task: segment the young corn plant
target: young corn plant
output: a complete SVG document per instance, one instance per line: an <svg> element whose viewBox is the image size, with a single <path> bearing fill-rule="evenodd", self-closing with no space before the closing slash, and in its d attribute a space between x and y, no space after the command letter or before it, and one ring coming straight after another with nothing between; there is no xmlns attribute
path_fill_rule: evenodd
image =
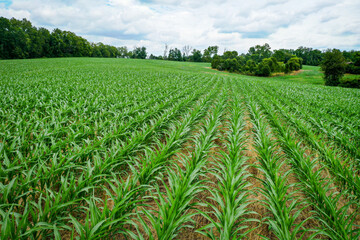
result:
<svg viewBox="0 0 360 240"><path fill-rule="evenodd" d="M290 132L290 128L285 128L279 121L275 114L265 102L261 102L265 105L271 122L278 132L280 144L296 170L296 174L301 181L302 186L302 190L309 198L308 202L314 207L314 216L322 225L322 229L316 229L316 232L312 236L319 234L325 235L331 239L356 239L360 237L360 228L354 223L356 216L356 210L353 213L349 212L349 207L357 203L351 200L342 206L340 206L339 202L343 194L336 191L332 186L332 181L321 177L322 168L318 168L316 158L310 159L314 156L305 154L305 150L301 146L301 142L296 141Z"/></svg>
<svg viewBox="0 0 360 240"><path fill-rule="evenodd" d="M297 191L290 188L296 188L298 184L288 184L287 179L292 172L290 169L284 172L280 171L284 168L285 161L281 161L281 158L275 149L276 142L272 139L273 135L265 122L264 112L260 111L259 107L252 101L250 104L249 109L255 132L255 147L258 154L258 159L260 163L259 170L263 172L265 179L259 179L262 183L263 187L258 189L259 191L265 198L262 202L264 205L273 216L265 217L266 224L267 223L270 229L278 239L294 239L303 238L305 233L303 226L306 222L307 218L299 223L296 223L296 219L300 216L303 210L306 206L299 204L298 200L294 195ZM264 236L265 239L271 239Z"/></svg>
<svg viewBox="0 0 360 240"><path fill-rule="evenodd" d="M337 108L325 109L326 102L322 101L314 101L310 104L307 102L308 98L300 98L297 94L290 93L282 90L282 94L287 97L279 99L278 94L274 88L270 90L265 88L266 94L278 103L282 102L288 113L295 112L296 118L306 119L313 126L312 130L317 134L326 136L328 140L337 145L347 152L354 159L352 163L359 171L360 147L359 143L360 135L359 131L357 128L358 122L350 120L349 116L343 113ZM306 116L304 116L303 112L307 112ZM294 99L295 94L297 97Z"/></svg>
<svg viewBox="0 0 360 240"><path fill-rule="evenodd" d="M183 168L177 163L173 163L173 169L168 169L168 181L169 186L162 180L166 190L163 194L157 186L156 189L156 195L159 196L155 200L159 209L154 212L143 208L143 213L149 220L153 229L155 229L156 235L152 233L150 228L145 222L141 215L138 215L142 224L149 239L172 239L176 238L183 228L192 228L194 223L192 217L198 213L192 213L189 211L200 204L196 201L196 196L205 189L204 180L200 180L201 177L205 177L206 169L206 162L208 153L213 144L223 111L223 103L220 102L215 110L213 114L208 115L208 119L203 121L204 125L194 140L195 148L190 156L184 156L180 161ZM139 239L144 239L144 237L139 233Z"/></svg>
<svg viewBox="0 0 360 240"><path fill-rule="evenodd" d="M315 150L319 152L321 158L330 171L330 172L334 177L339 186L345 194L352 198L359 199L360 185L360 179L356 172L353 171L356 167L349 157L344 156L344 155L331 145L327 145L325 140L322 138L322 134L319 135L315 134L313 130L305 120L298 114L300 110L296 110L296 113L292 113L292 109L298 109L299 107L293 105L285 99L280 100L267 91L266 96L270 98L271 105L260 99L266 112L275 110L268 110L274 108L295 128ZM287 104L285 105L280 104L280 101L284 102Z"/></svg>
<svg viewBox="0 0 360 240"><path fill-rule="evenodd" d="M247 167L245 164L246 159L243 155L245 140L245 135L243 117L243 113L239 106L239 102L234 100L231 110L230 125L226 133L226 148L229 152L221 151L222 157L216 161L213 174L217 180L217 187L208 189L211 195L209 198L217 204L205 203L214 211L200 213L211 222L197 231L211 239L219 239L223 240L228 239L240 239L245 238L248 232L253 229L247 229L246 223L257 220L253 219L247 219L246 215L255 213L248 210L247 206L251 203L248 201L249 193L247 189L251 185L246 180L250 175L247 171ZM216 228L217 234L212 230Z"/></svg>
<svg viewBox="0 0 360 240"><path fill-rule="evenodd" d="M147 197L145 192L150 189L156 178L165 168L168 164L168 161L171 156L176 153L180 146L188 137L188 135L192 127L205 112L207 108L206 106L212 102L205 99L203 99L194 111L184 116L184 119L169 127L169 133L166 134L165 143L158 144L158 149L154 151L153 149L148 148L145 153L144 157L140 159L133 159L128 162L131 172L126 180L118 180L114 176L111 182L107 181L107 183L110 187L111 190L105 190L109 197L108 201L112 201L114 204L114 208L109 210L111 214L110 219L117 222L111 229L118 229L117 233L121 235L133 237L132 232L127 230L126 225L136 225L133 220L133 211L142 204Z"/></svg>
<svg viewBox="0 0 360 240"><path fill-rule="evenodd" d="M292 124L306 140L315 150L319 152L321 160L326 164L331 173L335 178L336 182L338 182L341 188L349 194L349 195L355 197L358 201L360 198L360 178L357 173L353 171L354 167L352 162L350 158L345 156L340 152L333 146L329 146L324 142L320 136L315 134L310 127L306 124L304 120L293 114L289 112L286 113L284 109L279 105L278 108L282 115L288 119Z"/></svg>

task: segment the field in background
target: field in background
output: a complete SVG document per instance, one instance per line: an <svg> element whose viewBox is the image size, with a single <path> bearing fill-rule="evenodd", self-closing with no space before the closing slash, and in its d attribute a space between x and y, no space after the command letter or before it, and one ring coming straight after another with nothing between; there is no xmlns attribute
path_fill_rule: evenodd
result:
<svg viewBox="0 0 360 240"><path fill-rule="evenodd" d="M322 239L359 239L360 219L359 207L360 191L360 90L323 86L322 76L317 67L306 66L299 74L266 78L253 77L210 70L209 64L125 59L65 58L3 61L0 66L0 239L241 239L261 239L265 236L270 239L288 239L316 237Z"/></svg>

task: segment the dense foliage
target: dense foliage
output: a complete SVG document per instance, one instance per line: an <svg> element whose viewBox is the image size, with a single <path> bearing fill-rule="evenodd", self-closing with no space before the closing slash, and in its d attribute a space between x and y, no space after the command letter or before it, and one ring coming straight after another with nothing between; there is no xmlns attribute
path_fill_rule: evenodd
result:
<svg viewBox="0 0 360 240"><path fill-rule="evenodd" d="M135 47L134 51L130 51L125 47L116 47L100 43L92 43L70 31L63 31L57 28L51 32L44 28L37 28L32 26L31 22L25 19L21 20L18 20L14 18L9 19L0 16L0 59L15 59L30 58L53 57L101 57L112 58L119 57L146 58L146 47Z"/></svg>
<svg viewBox="0 0 360 240"><path fill-rule="evenodd" d="M267 77L273 73L277 73L282 72L288 73L292 71L296 71L302 69L302 59L297 57L294 55L289 55L289 58L282 55L280 56L281 51L277 51L276 54L272 54L270 46L266 44L262 46L258 45L250 48L247 54L238 55L237 51L227 51L221 56L215 55L211 63L211 67L218 70L223 71L235 72L250 75L262 76Z"/></svg>
<svg viewBox="0 0 360 240"><path fill-rule="evenodd" d="M355 74L360 74L360 52L355 52L353 51L351 55L350 54L352 60L351 61L347 63L346 68L346 73ZM348 56L348 54L344 54L344 57Z"/></svg>
<svg viewBox="0 0 360 240"><path fill-rule="evenodd" d="M331 51L330 49L325 52L323 60L321 64L321 68L324 72L325 85L332 86L336 86L340 84L340 81L343 76L345 72L346 66L345 58L344 57L340 51L336 49L332 49Z"/></svg>
<svg viewBox="0 0 360 240"><path fill-rule="evenodd" d="M347 78L341 79L339 85L340 87L351 88L360 88L360 77L358 78L353 79L351 78Z"/></svg>

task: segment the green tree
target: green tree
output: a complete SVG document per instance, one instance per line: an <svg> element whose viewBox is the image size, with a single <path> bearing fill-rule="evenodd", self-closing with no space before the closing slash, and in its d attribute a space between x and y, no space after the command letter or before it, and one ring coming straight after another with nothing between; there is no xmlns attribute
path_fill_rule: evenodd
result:
<svg viewBox="0 0 360 240"><path fill-rule="evenodd" d="M202 60L202 54L200 50L193 49L195 50L192 51L192 55L190 56L190 60L194 62L201 62Z"/></svg>
<svg viewBox="0 0 360 240"><path fill-rule="evenodd" d="M216 55L217 55L218 51L218 46L209 46L208 48L204 50L203 59L204 62L211 62L213 57Z"/></svg>
<svg viewBox="0 0 360 240"><path fill-rule="evenodd" d="M130 57L140 59L145 59L147 55L146 48L147 47L135 47L133 51L132 52L132 56Z"/></svg>
<svg viewBox="0 0 360 240"><path fill-rule="evenodd" d="M181 61L183 60L181 51L179 49L175 48L176 49L170 49L169 51L168 60L175 61Z"/></svg>
<svg viewBox="0 0 360 240"><path fill-rule="evenodd" d="M258 76L262 76L267 77L271 75L271 67L269 65L272 61L270 60L268 61L263 61L260 63L259 63L255 72L256 75Z"/></svg>
<svg viewBox="0 0 360 240"><path fill-rule="evenodd" d="M224 63L224 68L230 72L238 72L240 67L240 65L236 59L237 58L232 58L234 59L226 59Z"/></svg>
<svg viewBox="0 0 360 240"><path fill-rule="evenodd" d="M254 60L251 59L247 61L245 66L244 69L245 73L250 74L254 74L254 73L256 70L257 66Z"/></svg>
<svg viewBox="0 0 360 240"><path fill-rule="evenodd" d="M225 51L223 55L223 58L226 59L230 59L237 58L238 56L238 52L236 51Z"/></svg>
<svg viewBox="0 0 360 240"><path fill-rule="evenodd" d="M289 70L292 71L297 71L301 69L302 67L302 59L297 57L294 57L290 59L289 60L287 63L289 67Z"/></svg>
<svg viewBox="0 0 360 240"><path fill-rule="evenodd" d="M211 61L211 66L213 69L217 69L217 68L221 61L221 57L217 55L216 54L213 58L212 63Z"/></svg>
<svg viewBox="0 0 360 240"><path fill-rule="evenodd" d="M270 45L267 43L263 44L265 45L257 45L254 47L250 47L250 49L248 51L248 56L250 56L254 61L258 63L262 61L262 59L266 58L270 58L272 54Z"/></svg>
<svg viewBox="0 0 360 240"><path fill-rule="evenodd" d="M118 55L119 53L118 57L123 58L127 58L128 56L128 50L126 46L122 46L124 47L118 47Z"/></svg>
<svg viewBox="0 0 360 240"><path fill-rule="evenodd" d="M360 67L360 51L356 52L355 51L354 58L354 65L358 67Z"/></svg>
<svg viewBox="0 0 360 240"><path fill-rule="evenodd" d="M325 85L330 86L336 86L340 84L340 80L343 76L345 72L346 63L343 55L340 50L336 49L329 49L325 52L323 60L321 64L321 68L324 72Z"/></svg>

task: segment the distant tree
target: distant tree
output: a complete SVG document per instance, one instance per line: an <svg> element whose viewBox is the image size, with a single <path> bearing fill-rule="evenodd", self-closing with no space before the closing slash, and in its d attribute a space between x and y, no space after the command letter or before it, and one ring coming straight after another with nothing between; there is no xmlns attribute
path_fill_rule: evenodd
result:
<svg viewBox="0 0 360 240"><path fill-rule="evenodd" d="M260 63L259 63L255 72L256 75L258 76L262 76L267 77L271 75L271 66L270 68L269 64L271 61L271 60L269 61L263 61Z"/></svg>
<svg viewBox="0 0 360 240"><path fill-rule="evenodd" d="M353 60L353 62L355 66L360 67L360 51L356 51L358 52L355 52Z"/></svg>
<svg viewBox="0 0 360 240"><path fill-rule="evenodd" d="M237 58L238 56L238 52L236 51L225 51L223 55L223 58L226 59L230 59Z"/></svg>
<svg viewBox="0 0 360 240"><path fill-rule="evenodd" d="M0 16L0 58L4 59L21 58L59 57L83 57L87 56L102 57L116 57L120 54L117 48L109 45L105 45L101 43L95 44L90 43L85 39L69 31L63 31L57 28L50 33L48 29L42 28L38 29L34 26L27 19L18 20L14 18L8 19Z"/></svg>
<svg viewBox="0 0 360 240"><path fill-rule="evenodd" d="M245 66L244 67L244 72L247 74L253 74L256 70L256 66L257 68L255 61L251 59L247 61Z"/></svg>
<svg viewBox="0 0 360 240"><path fill-rule="evenodd" d="M202 54L200 50L193 49L195 50L192 51L192 55L190 56L190 60L194 62L201 62L202 60Z"/></svg>
<svg viewBox="0 0 360 240"><path fill-rule="evenodd" d="M270 58L272 54L270 45L267 43L263 44L265 45L257 45L253 47L250 47L248 51L248 54L254 61L258 63L262 61L262 59L266 58Z"/></svg>
<svg viewBox="0 0 360 240"><path fill-rule="evenodd" d="M303 59L303 63L306 65L311 65L316 66L320 64L323 56L321 51L316 49L308 48L301 46L293 52L298 57Z"/></svg>
<svg viewBox="0 0 360 240"><path fill-rule="evenodd" d="M128 52L129 52L126 46L122 46L124 47L119 47L117 48L118 52L118 56L117 57L123 58L127 58L128 56Z"/></svg>
<svg viewBox="0 0 360 240"><path fill-rule="evenodd" d="M213 69L217 69L217 68L221 61L221 57L219 55L215 55L212 60L211 65L211 66Z"/></svg>
<svg viewBox="0 0 360 240"><path fill-rule="evenodd" d="M218 51L218 46L209 46L208 48L204 50L203 57L203 62L211 62L213 57L216 55L217 55Z"/></svg>
<svg viewBox="0 0 360 240"><path fill-rule="evenodd" d="M287 63L285 64L284 73L287 74L291 72L290 67L291 66Z"/></svg>
<svg viewBox="0 0 360 240"><path fill-rule="evenodd" d="M11 53L15 47L15 43L12 41L13 39L11 35L11 33L13 30L13 28L11 24L10 23L9 19L2 17L0 17L0 58L3 59L7 59L11 58Z"/></svg>
<svg viewBox="0 0 360 240"><path fill-rule="evenodd" d="M292 71L297 71L301 69L302 67L302 59L297 57L294 57L290 59L289 60L287 63L289 66L289 70Z"/></svg>
<svg viewBox="0 0 360 240"><path fill-rule="evenodd" d="M279 72L280 70L280 65L278 63L276 58L274 57L270 57L272 58L265 58L262 60L262 64L265 65L269 66L271 73L275 72Z"/></svg>
<svg viewBox="0 0 360 240"><path fill-rule="evenodd" d="M183 60L181 52L179 49L175 48L176 49L170 49L169 51L168 60L177 61L181 61Z"/></svg>
<svg viewBox="0 0 360 240"><path fill-rule="evenodd" d="M293 55L294 50L288 49L281 49L277 50L274 50L274 52L272 56L273 57L274 57L278 60L276 61L287 63L287 61L293 57L295 57L294 53Z"/></svg>
<svg viewBox="0 0 360 240"><path fill-rule="evenodd" d="M132 52L132 58L143 59L145 59L147 55L146 48L147 47L135 47L133 51Z"/></svg>
<svg viewBox="0 0 360 240"><path fill-rule="evenodd" d="M224 70L228 70L230 72L239 72L240 65L237 60L238 59L235 58L231 59L226 59L224 63Z"/></svg>
<svg viewBox="0 0 360 240"><path fill-rule="evenodd" d="M276 61L285 62L285 52L280 50L274 50L274 52L272 56L276 58L278 60Z"/></svg>
<svg viewBox="0 0 360 240"><path fill-rule="evenodd" d="M321 68L324 72L325 85L330 86L336 86L340 84L340 80L343 76L345 72L345 70L346 64L345 59L341 52L337 49L329 49L324 53L324 57L323 60L321 64Z"/></svg>

